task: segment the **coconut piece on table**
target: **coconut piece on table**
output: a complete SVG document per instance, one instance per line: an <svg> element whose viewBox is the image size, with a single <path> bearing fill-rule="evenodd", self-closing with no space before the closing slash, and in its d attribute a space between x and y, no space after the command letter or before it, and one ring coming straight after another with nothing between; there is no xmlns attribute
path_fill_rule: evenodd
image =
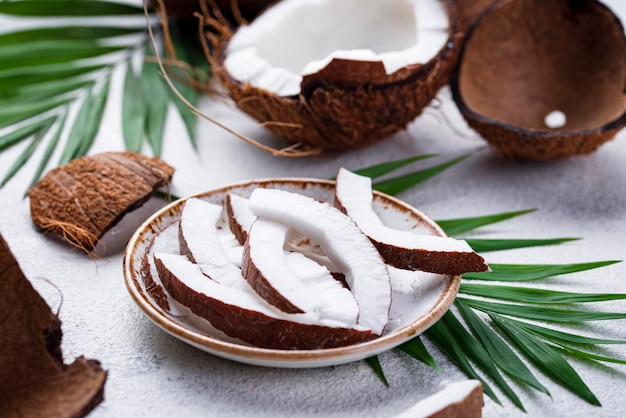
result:
<svg viewBox="0 0 626 418"><path fill-rule="evenodd" d="M346 346L373 339L377 336L363 326L342 327L319 320L312 314L287 314L277 309L254 293L222 285L215 281L207 279L198 266L181 255L154 253L154 260L161 280L170 295L197 315L207 320L216 328L230 336L259 347L279 349L319 349Z"/></svg>
<svg viewBox="0 0 626 418"><path fill-rule="evenodd" d="M248 25L242 25L234 32L226 25L216 25L223 36L215 37L212 60L216 75L224 84L233 100L239 108L261 122L276 135L313 149L346 150L367 146L403 129L429 104L441 87L446 85L460 49L455 8L451 0L378 0L364 2L360 0L283 0L266 10Z"/></svg>
<svg viewBox="0 0 626 418"><path fill-rule="evenodd" d="M99 361L78 357L70 364L64 364L61 346L62 333L61 322L25 276L4 239L0 236L0 333L0 402L2 406L1 416L8 417L86 417L103 399L104 387L108 372L103 370Z"/></svg>
<svg viewBox="0 0 626 418"><path fill-rule="evenodd" d="M352 293L333 277L328 270L301 254L285 252L284 245L289 227L279 223L259 218L251 226L244 249L242 264L242 274L257 293L271 304L288 313L313 312L322 319L335 320L348 325L356 324L359 313L359 307Z"/></svg>
<svg viewBox="0 0 626 418"><path fill-rule="evenodd" d="M477 380L466 380L448 384L440 391L420 401L407 410L394 418L479 418L482 416L482 409L484 402L482 384Z"/></svg>
<svg viewBox="0 0 626 418"><path fill-rule="evenodd" d="M51 232L65 239L70 243L88 253L93 251L99 240L129 212L141 206L153 195L156 190L169 184L173 175L174 169L158 158L152 158L131 152L108 152L78 158L64 165L51 170L29 191L31 217L34 224L45 232Z"/></svg>
<svg viewBox="0 0 626 418"><path fill-rule="evenodd" d="M344 273L346 282L357 302L360 310L358 322L380 336L387 322L391 300L391 287L387 268L375 247L351 219L327 203L299 194L276 189L266 189L260 188L253 191L250 197L250 206L255 215L283 224L310 238L319 244L331 261Z"/></svg>
<svg viewBox="0 0 626 418"><path fill-rule="evenodd" d="M473 271L485 271L489 269L483 258L472 250L466 241L447 237L419 234L414 231L403 231L390 228L384 225L382 221L374 211L372 205L373 196L370 178L353 173L348 170L341 168L338 172L335 193L335 205L350 217L372 241L387 263L399 268L424 271L445 274L460 274Z"/></svg>

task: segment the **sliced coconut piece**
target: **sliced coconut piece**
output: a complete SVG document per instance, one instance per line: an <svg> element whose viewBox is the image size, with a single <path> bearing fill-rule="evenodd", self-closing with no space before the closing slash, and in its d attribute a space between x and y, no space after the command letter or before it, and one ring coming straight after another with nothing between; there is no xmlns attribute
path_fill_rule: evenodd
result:
<svg viewBox="0 0 626 418"><path fill-rule="evenodd" d="M489 269L483 258L472 250L466 241L446 237L418 234L413 231L405 231L393 229L386 226L374 211L372 205L373 196L371 178L353 173L348 170L340 168L337 178L335 197L335 205L354 220L361 229L372 241L387 263L399 268L445 274L460 274L472 271L485 271Z"/></svg>
<svg viewBox="0 0 626 418"><path fill-rule="evenodd" d="M317 320L314 316L307 314L287 314L273 307L252 292L231 288L209 279L202 273L199 266L189 261L185 256L168 254L154 253L154 259L160 278L168 292L178 301L187 306L197 315L207 320L215 327L228 335L259 347L282 349L315 349L339 347L367 341L377 337L371 331L361 326L351 328L341 327L331 323Z"/></svg>
<svg viewBox="0 0 626 418"><path fill-rule="evenodd" d="M230 229L242 247L247 239L248 232L256 219L256 217L250 209L248 199L234 194L228 194L225 199L225 206Z"/></svg>
<svg viewBox="0 0 626 418"><path fill-rule="evenodd" d="M283 251L288 229L286 225L260 218L252 225L244 249L242 264L243 275L259 295L278 308L289 313L315 312L321 318L341 321L349 325L356 324L359 313L359 307L352 293L333 277L328 270L301 254Z"/></svg>
<svg viewBox="0 0 626 418"><path fill-rule="evenodd" d="M468 418L478 418L482 416L482 409L484 402L482 384L477 380L467 380L447 384L444 389L422 400L394 418L455 418L459 417Z"/></svg>
<svg viewBox="0 0 626 418"><path fill-rule="evenodd" d="M378 251L351 219L327 203L299 194L276 189L264 189L260 188L253 191L250 198L250 206L255 215L283 224L316 241L335 265L344 273L346 281L360 308L358 323L370 329L377 334L381 334L387 322L391 300L391 289L388 271Z"/></svg>
<svg viewBox="0 0 626 418"><path fill-rule="evenodd" d="M181 215L179 230L179 242L181 254L185 255L194 263L198 264L203 272L212 279L230 287L241 286L242 281L240 269L231 263L225 252L218 234L217 225L222 215L222 207L196 198L190 198L185 203Z"/></svg>

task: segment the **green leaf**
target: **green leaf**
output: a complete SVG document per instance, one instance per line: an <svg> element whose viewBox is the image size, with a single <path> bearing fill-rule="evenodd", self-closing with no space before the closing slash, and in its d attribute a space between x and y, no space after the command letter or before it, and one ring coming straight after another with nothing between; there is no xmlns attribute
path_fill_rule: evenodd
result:
<svg viewBox="0 0 626 418"><path fill-rule="evenodd" d="M441 350L448 355L469 378L480 380L483 386L484 391L496 404L501 404L496 394L486 381L475 371L464 352L462 347L465 342L453 334L443 321L439 320L425 332L426 336L436 343Z"/></svg>
<svg viewBox="0 0 626 418"><path fill-rule="evenodd" d="M110 73L97 94L92 90L90 90L81 107L74 121L72 128L69 132L66 145L59 162L59 166L86 154L94 141L101 121L108 94L110 83Z"/></svg>
<svg viewBox="0 0 626 418"><path fill-rule="evenodd" d="M71 17L83 16L87 17L98 16L108 16L138 14L144 14L143 8L121 3L95 0L86 1L82 0L17 0L13 1L0 1L0 13L3 14L19 16L48 17L56 16Z"/></svg>
<svg viewBox="0 0 626 418"><path fill-rule="evenodd" d="M170 95L168 88L160 73L159 67L154 63L145 61L142 69L141 80L141 89L146 110L145 129L149 143L155 156L159 156L161 153L165 122Z"/></svg>
<svg viewBox="0 0 626 418"><path fill-rule="evenodd" d="M529 323L516 320L509 318L509 321L526 330L546 340L559 344L567 344L571 343L583 345L617 344L626 344L626 340L605 339L588 337L578 334L574 334L545 327Z"/></svg>
<svg viewBox="0 0 626 418"><path fill-rule="evenodd" d="M53 124L55 119L50 119L48 123L40 127L35 134L34 138L31 142L23 151L20 155L14 162L0 183L0 189L18 172L20 168L24 166L36 149L41 142L43 138Z"/></svg>
<svg viewBox="0 0 626 418"><path fill-rule="evenodd" d="M36 170L34 174L28 189L32 188L39 180L51 158L51 157L59 142L67 120L69 112L66 110L55 132L52 136Z"/></svg>
<svg viewBox="0 0 626 418"><path fill-rule="evenodd" d="M507 301L538 304L565 304L595 302L626 299L626 294L585 293L576 293L524 287L499 286L488 284L478 284L462 283L459 292L464 294Z"/></svg>
<svg viewBox="0 0 626 418"><path fill-rule="evenodd" d="M559 345L558 347L567 353L581 359L586 360L605 362L617 364L626 364L626 360L597 354L584 351L565 345Z"/></svg>
<svg viewBox="0 0 626 418"><path fill-rule="evenodd" d="M37 103L27 103L10 108L0 110L0 129L8 127L17 123L37 116L60 107L66 104L72 100L72 98L63 97L59 98L55 98L45 101Z"/></svg>
<svg viewBox="0 0 626 418"><path fill-rule="evenodd" d="M513 304L507 304L470 299L461 297L457 297L457 299L469 306L487 313L493 313L527 319L557 323L573 323L591 321L622 319L626 318L626 313L606 312L599 312L561 309L538 306L532 306Z"/></svg>
<svg viewBox="0 0 626 418"><path fill-rule="evenodd" d="M388 388L389 384L384 374L384 372L380 363L378 356L373 356L365 359L365 360L374 371L384 384Z"/></svg>
<svg viewBox="0 0 626 418"><path fill-rule="evenodd" d="M75 40L108 38L127 35L145 31L145 26L130 27L78 26L56 26L52 27L38 28L6 33L0 35L0 47L2 46L29 43L44 40L54 41L63 40Z"/></svg>
<svg viewBox="0 0 626 418"><path fill-rule="evenodd" d="M456 235L484 226L489 225L514 218L520 216L536 211L536 209L528 209L526 210L514 211L476 217L464 218L445 220L437 220L438 225L449 235Z"/></svg>
<svg viewBox="0 0 626 418"><path fill-rule="evenodd" d="M422 170L413 172L408 174L373 184L373 188L381 192L391 195L396 195L438 174L455 165L468 157L467 154L442 164Z"/></svg>
<svg viewBox="0 0 626 418"><path fill-rule="evenodd" d="M36 88L36 86L53 80L66 81L72 77L93 73L106 67L104 64L92 65L84 65L78 66L73 63L72 64L52 65L24 68L17 71L0 71L0 97L14 96L19 93L19 90L25 87Z"/></svg>
<svg viewBox="0 0 626 418"><path fill-rule="evenodd" d="M502 370L534 388L550 396L549 390L541 384L513 350L504 342L500 336L496 333L475 313L459 300L457 300L456 305L472 331L494 361Z"/></svg>
<svg viewBox="0 0 626 418"><path fill-rule="evenodd" d="M579 238L565 238L543 239L480 239L466 238L465 240L473 250L480 253L484 252L505 250L529 247L555 245L572 241L579 240Z"/></svg>
<svg viewBox="0 0 626 418"><path fill-rule="evenodd" d="M6 94L7 98L0 101L0 108L18 108L21 106L31 107L33 102L39 102L76 91L85 88L89 88L94 84L94 80L82 79L56 80L46 83L38 84L34 84Z"/></svg>
<svg viewBox="0 0 626 418"><path fill-rule="evenodd" d="M403 159L390 161L379 164L372 166L367 167L359 170L355 170L354 173L372 178L373 179L384 175L404 167L414 162L425 159L430 158L437 156L437 154L423 154Z"/></svg>
<svg viewBox="0 0 626 418"><path fill-rule="evenodd" d="M416 337L398 346L398 348L407 354L429 366L436 370L441 370L441 368L436 361L431 355L426 348L423 342L420 337Z"/></svg>
<svg viewBox="0 0 626 418"><path fill-rule="evenodd" d="M594 405L600 406L600 402L575 371L563 357L559 355L556 351L533 335L518 327L513 323L498 315L494 314L489 314L496 325L513 341L517 348L532 360L543 373L564 387L570 390L588 402Z"/></svg>
<svg viewBox="0 0 626 418"><path fill-rule="evenodd" d="M52 121L55 117L50 117L45 119L44 119L33 122L29 124L16 129L1 137L0 138L0 152L16 144L29 137L38 131Z"/></svg>
<svg viewBox="0 0 626 418"><path fill-rule="evenodd" d="M606 261L566 264L504 264L490 263L491 272L467 273L463 274L463 279L468 280L485 280L494 281L517 282L532 281L560 275L574 273L603 267L621 262L620 260L610 260Z"/></svg>
<svg viewBox="0 0 626 418"><path fill-rule="evenodd" d="M64 42L56 41L44 41L34 42L23 45L7 45L0 47L0 56L2 56L2 68L5 70L19 68L24 68L34 66L44 66L55 64L68 63L77 60L97 57L121 51L128 48L127 46L103 45L96 41L88 40L81 40L79 41L68 41Z"/></svg>
<svg viewBox="0 0 626 418"><path fill-rule="evenodd" d="M146 112L146 106L142 97L142 92L139 77L135 76L132 64L129 60L127 64L124 85L122 101L122 130L126 150L138 152L141 151L144 135L145 116Z"/></svg>
<svg viewBox="0 0 626 418"><path fill-rule="evenodd" d="M520 410L525 411L520 399L504 379L496 367L494 361L489 353L465 328L451 311L447 311L443 316L442 320L454 336L462 343L461 346L470 358L482 368L489 378L491 378L503 392Z"/></svg>

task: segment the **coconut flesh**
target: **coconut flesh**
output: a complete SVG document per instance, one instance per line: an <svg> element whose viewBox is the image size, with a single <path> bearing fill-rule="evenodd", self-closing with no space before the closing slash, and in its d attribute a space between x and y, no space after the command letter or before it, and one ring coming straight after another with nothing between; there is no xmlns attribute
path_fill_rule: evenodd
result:
<svg viewBox="0 0 626 418"><path fill-rule="evenodd" d="M189 198L183 203L180 218L164 228L152 241L144 257L142 275L147 290L163 309L177 316L185 315L186 309L206 320L216 329L240 341L261 347L283 349L314 349L338 347L368 341L384 334L398 314L396 307L407 305L421 312L422 307L415 303L416 294L441 282L441 275L398 268L386 264L379 250L364 232L373 221L366 220L362 230L353 219L330 204L298 193L276 189L256 188L247 198L227 194L222 206L197 198ZM336 195L354 195L354 202L371 207L371 188L349 188L348 192L337 189L355 183L344 179L346 174L361 177L345 171L337 180ZM392 298L400 304L393 309ZM432 250L420 249L426 253Z"/></svg>
<svg viewBox="0 0 626 418"><path fill-rule="evenodd" d="M440 0L285 0L266 11L251 24L240 28L230 40L226 53L225 68L236 79L281 96L300 95L302 78L316 73L327 67L334 60L344 60L382 63L386 76L390 76L406 66L430 61L445 46L448 36L448 17ZM358 74L363 77L376 76L373 74ZM372 81L364 77L361 82Z"/></svg>
<svg viewBox="0 0 626 418"><path fill-rule="evenodd" d="M365 146L389 136L403 128L417 116L447 82L458 51L459 41L456 36L456 20L451 0L283 0L266 10L248 25L241 25L233 34L228 27L222 31L226 33L216 45L214 59L216 73L239 108L265 124L272 132L293 142L324 149L343 150Z"/></svg>

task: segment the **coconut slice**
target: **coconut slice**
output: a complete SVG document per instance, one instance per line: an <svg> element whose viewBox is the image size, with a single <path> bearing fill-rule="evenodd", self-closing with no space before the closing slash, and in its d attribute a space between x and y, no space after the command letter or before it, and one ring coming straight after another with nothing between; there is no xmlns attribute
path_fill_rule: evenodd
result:
<svg viewBox="0 0 626 418"><path fill-rule="evenodd" d="M626 94L624 87L626 76L626 37L620 21L606 6L595 0L579 1L557 0L509 0L498 2L479 18L468 33L457 70L450 83L454 99L467 122L504 157L548 160L593 152L626 125Z"/></svg>
<svg viewBox="0 0 626 418"><path fill-rule="evenodd" d="M338 173L335 194L335 205L355 221L358 226L372 241L386 262L398 268L423 271L444 274L460 274L472 271L488 271L488 266L482 257L473 251L465 241L446 237L419 234L414 231L403 231L390 228L384 225L372 207L373 194L372 193L371 178L353 173L345 169L341 168Z"/></svg>
<svg viewBox="0 0 626 418"><path fill-rule="evenodd" d="M231 288L209 279L203 274L198 265L191 263L185 256L155 253L154 260L161 280L168 292L174 298L191 309L195 314L207 320L216 328L231 336L259 347L282 349L318 349L344 346L375 339L376 335L362 326L351 328L340 327L321 321L309 314L288 314L276 309L252 292Z"/></svg>
<svg viewBox="0 0 626 418"><path fill-rule="evenodd" d="M422 400L403 413L394 418L478 418L482 417L482 409L484 402L482 384L477 380L467 380L447 384L444 389Z"/></svg>
<svg viewBox="0 0 626 418"><path fill-rule="evenodd" d="M216 43L213 58L215 71L239 108L265 124L272 132L293 142L316 148L343 150L366 146L401 130L419 114L441 87L447 83L459 49L459 38L456 34L456 18L451 0L302 0L282 0L262 13L251 24L238 27L234 35L227 26L219 28L224 34Z"/></svg>
<svg viewBox="0 0 626 418"><path fill-rule="evenodd" d="M310 238L319 244L329 258L345 275L346 281L360 308L358 323L370 329L376 334L381 335L388 320L388 315L391 302L391 289L388 271L379 253L370 241L350 218L328 204L303 195L276 189L264 189L260 188L253 191L250 198L250 206L255 215L283 224Z"/></svg>
<svg viewBox="0 0 626 418"><path fill-rule="evenodd" d="M284 252L284 244L287 236L288 226L260 218L252 225L244 249L242 264L243 275L257 293L271 304L288 313L315 312L321 319L337 320L350 325L356 324L360 309L352 293L335 280L328 270L302 255L295 253L289 257L289 252Z"/></svg>
<svg viewBox="0 0 626 418"><path fill-rule="evenodd" d="M229 193L225 199L225 207L229 222L229 226L231 231L237 239L239 243L243 246L247 240L248 232L256 219L256 217L250 209L248 199Z"/></svg>
<svg viewBox="0 0 626 418"><path fill-rule="evenodd" d="M231 263L229 258L224 250L222 242L218 235L217 224L221 219L223 210L221 206L206 202L196 198L191 198L186 201L182 211L179 229L179 242L181 254L185 255L194 263L198 264L203 272L212 279L227 286L236 287L242 285L241 270Z"/></svg>

